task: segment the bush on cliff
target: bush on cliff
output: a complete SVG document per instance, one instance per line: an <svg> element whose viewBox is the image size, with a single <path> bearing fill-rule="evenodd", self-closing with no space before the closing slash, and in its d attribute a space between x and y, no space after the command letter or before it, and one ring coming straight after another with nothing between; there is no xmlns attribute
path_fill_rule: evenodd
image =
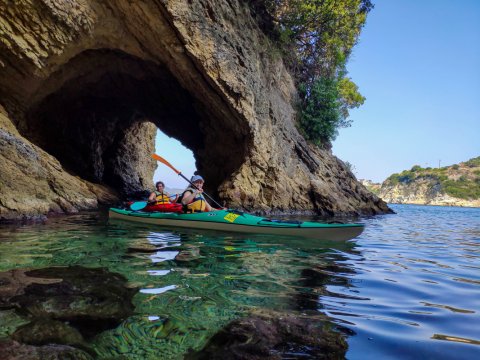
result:
<svg viewBox="0 0 480 360"><path fill-rule="evenodd" d="M283 58L296 80L300 93L299 116L299 125L306 138L317 144L327 144L336 137L338 127L349 126L349 110L362 105L365 99L358 91L358 87L347 76L345 65L353 47L357 42L360 32L366 21L367 14L374 7L370 0L250 0L249 3L263 30L274 39L283 51Z"/></svg>

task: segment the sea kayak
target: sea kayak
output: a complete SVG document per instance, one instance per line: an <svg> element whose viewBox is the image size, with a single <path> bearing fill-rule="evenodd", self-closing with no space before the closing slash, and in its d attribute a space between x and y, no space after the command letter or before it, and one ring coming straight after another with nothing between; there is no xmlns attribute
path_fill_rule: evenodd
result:
<svg viewBox="0 0 480 360"><path fill-rule="evenodd" d="M109 218L173 227L192 228L249 233L264 234L285 235L310 238L333 241L345 241L356 237L361 234L364 229L364 224L322 223L316 222L286 221L264 218L233 210L220 210L216 211L186 214L170 213L160 213L136 211L114 208L110 208L109 213Z"/></svg>

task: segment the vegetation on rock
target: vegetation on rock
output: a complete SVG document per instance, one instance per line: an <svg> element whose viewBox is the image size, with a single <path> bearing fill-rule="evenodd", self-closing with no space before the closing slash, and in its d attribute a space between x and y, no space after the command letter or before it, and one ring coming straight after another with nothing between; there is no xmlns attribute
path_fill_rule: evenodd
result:
<svg viewBox="0 0 480 360"><path fill-rule="evenodd" d="M463 199L480 199L480 156L459 164L438 168L423 168L417 165L413 166L410 170L406 170L392 175L386 179L382 186L394 186L398 184L409 184L416 181L423 180L429 180L440 185L441 191L453 197Z"/></svg>
<svg viewBox="0 0 480 360"><path fill-rule="evenodd" d="M367 14L374 7L370 0L346 0L339 2L332 0L250 0L250 5L256 14L262 28L268 34L279 44L287 65L295 77L300 94L299 113L299 125L305 137L317 145L327 144L336 137L338 128L350 126L349 110L362 105L365 99L359 92L357 87L347 76L345 65L353 47L357 43L360 32L366 21Z"/></svg>

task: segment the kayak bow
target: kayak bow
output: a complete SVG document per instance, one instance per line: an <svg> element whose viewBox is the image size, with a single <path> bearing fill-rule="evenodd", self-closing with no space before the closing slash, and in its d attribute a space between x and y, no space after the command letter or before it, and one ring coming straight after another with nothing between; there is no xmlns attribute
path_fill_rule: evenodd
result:
<svg viewBox="0 0 480 360"><path fill-rule="evenodd" d="M222 210L188 214L147 212L135 211L114 208L110 208L109 213L109 218L173 227L193 228L213 230L227 231L262 234L285 235L319 239L324 240L343 241L351 239L360 235L364 229L364 224L346 224L336 223L330 224L326 223L276 220L264 218L232 210Z"/></svg>

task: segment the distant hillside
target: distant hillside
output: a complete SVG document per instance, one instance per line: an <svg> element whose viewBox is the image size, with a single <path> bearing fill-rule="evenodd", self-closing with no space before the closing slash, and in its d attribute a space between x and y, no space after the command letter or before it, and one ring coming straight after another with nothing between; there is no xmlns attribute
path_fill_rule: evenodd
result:
<svg viewBox="0 0 480 360"><path fill-rule="evenodd" d="M388 203L403 203L418 204L464 206L480 207L480 157L476 157L465 162L440 168L423 168L417 165L413 166L411 170L406 170L398 174L393 174L384 181L379 188L372 183L368 184L364 182L364 185Z"/></svg>

